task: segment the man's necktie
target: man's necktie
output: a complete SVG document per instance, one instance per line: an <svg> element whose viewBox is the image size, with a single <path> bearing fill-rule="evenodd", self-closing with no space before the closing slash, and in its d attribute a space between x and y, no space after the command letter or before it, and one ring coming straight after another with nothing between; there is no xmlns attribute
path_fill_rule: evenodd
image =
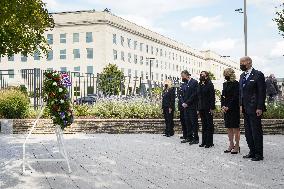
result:
<svg viewBox="0 0 284 189"><path fill-rule="evenodd" d="M247 77L248 73L245 73L243 78L242 81L242 86L244 87L246 83L247 79Z"/></svg>

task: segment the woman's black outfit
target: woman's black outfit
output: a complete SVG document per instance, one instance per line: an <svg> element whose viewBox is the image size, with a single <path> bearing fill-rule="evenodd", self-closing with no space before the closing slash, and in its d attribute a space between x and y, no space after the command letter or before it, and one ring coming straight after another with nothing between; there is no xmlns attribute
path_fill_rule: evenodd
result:
<svg viewBox="0 0 284 189"><path fill-rule="evenodd" d="M228 128L239 128L240 126L240 114L239 95L239 82L235 80L236 81L228 81L223 84L223 89L221 99L221 107L228 107L228 111L225 113L224 114L225 127Z"/></svg>
<svg viewBox="0 0 284 189"><path fill-rule="evenodd" d="M175 101L175 89L173 88L169 88L171 89L164 89L162 97L162 105L163 113L166 125L165 131L165 135L169 136L173 136L174 134L174 124L173 117L174 119ZM170 112L169 108L170 109L171 107L172 111Z"/></svg>
<svg viewBox="0 0 284 189"><path fill-rule="evenodd" d="M204 81L206 82L200 82L198 86L197 92L198 98L198 109L202 124L202 142L200 146L200 147L204 147L208 148L214 146L213 141L214 126L213 123L213 115L210 111L215 109L215 92L213 83L209 80Z"/></svg>

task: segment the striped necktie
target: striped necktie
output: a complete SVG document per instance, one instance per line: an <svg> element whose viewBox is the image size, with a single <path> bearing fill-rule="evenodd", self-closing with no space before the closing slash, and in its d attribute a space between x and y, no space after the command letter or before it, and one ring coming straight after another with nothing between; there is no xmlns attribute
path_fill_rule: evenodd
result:
<svg viewBox="0 0 284 189"><path fill-rule="evenodd" d="M247 77L248 73L245 73L243 78L242 81L242 86L244 87L246 83L247 79Z"/></svg>

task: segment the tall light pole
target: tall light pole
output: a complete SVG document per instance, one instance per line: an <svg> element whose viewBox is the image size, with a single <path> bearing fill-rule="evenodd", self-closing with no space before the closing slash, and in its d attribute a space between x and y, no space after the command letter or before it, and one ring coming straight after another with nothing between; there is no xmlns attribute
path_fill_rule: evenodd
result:
<svg viewBox="0 0 284 189"><path fill-rule="evenodd" d="M241 13L245 14L244 15L244 35L245 51L245 56L247 56L247 5L246 0L244 0L244 12L242 8L237 9L234 11Z"/></svg>
<svg viewBox="0 0 284 189"><path fill-rule="evenodd" d="M152 76L152 60L155 60L155 58L146 58L146 60L149 60L150 67L149 65L150 69L150 71L149 76L150 74L149 80L151 81L153 79Z"/></svg>

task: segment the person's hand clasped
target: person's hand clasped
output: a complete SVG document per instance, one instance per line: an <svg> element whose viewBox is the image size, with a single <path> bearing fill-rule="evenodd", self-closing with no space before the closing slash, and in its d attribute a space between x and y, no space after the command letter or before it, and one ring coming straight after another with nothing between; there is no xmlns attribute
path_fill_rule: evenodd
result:
<svg viewBox="0 0 284 189"><path fill-rule="evenodd" d="M183 103L182 106L183 108L187 108L189 106L185 103Z"/></svg>
<svg viewBox="0 0 284 189"><path fill-rule="evenodd" d="M256 114L258 117L262 115L263 113L263 111L259 109L257 109L256 112Z"/></svg>

